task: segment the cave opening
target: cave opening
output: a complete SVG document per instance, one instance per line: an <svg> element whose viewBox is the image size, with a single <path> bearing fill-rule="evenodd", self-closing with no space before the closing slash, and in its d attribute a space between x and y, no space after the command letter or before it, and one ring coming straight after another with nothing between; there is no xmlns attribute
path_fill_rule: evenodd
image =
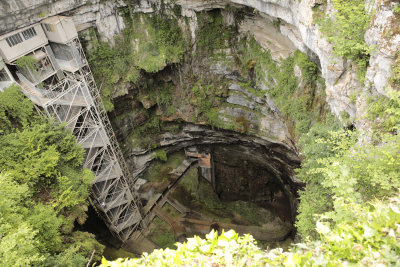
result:
<svg viewBox="0 0 400 267"><path fill-rule="evenodd" d="M256 156L258 152L260 156L262 152L255 149L251 151L246 147L238 145L231 145L229 146L215 146L213 150L213 158L215 178L215 190L221 200L226 201L234 201L239 200L256 203L257 205L270 211L277 216L283 221L293 221L289 197L283 184L271 168L271 166L262 158Z"/></svg>
<svg viewBox="0 0 400 267"><path fill-rule="evenodd" d="M251 142L237 142L233 143L213 143L205 145L194 145L190 143L180 144L179 149L173 148L165 161L155 160L148 166L141 177L143 183L139 192L145 210L162 198L155 209L147 230L144 235L157 246L164 247L174 247L174 243L195 235L204 236L213 229L218 231L233 229L240 233L250 233L262 244L269 246L277 242L284 242L293 238L295 233L293 223L297 205L296 196L297 187L293 183L287 167L279 158L279 149L266 148ZM198 159L198 164L184 171L182 176L176 176L176 170L182 170L182 165L185 160L194 158Z"/></svg>

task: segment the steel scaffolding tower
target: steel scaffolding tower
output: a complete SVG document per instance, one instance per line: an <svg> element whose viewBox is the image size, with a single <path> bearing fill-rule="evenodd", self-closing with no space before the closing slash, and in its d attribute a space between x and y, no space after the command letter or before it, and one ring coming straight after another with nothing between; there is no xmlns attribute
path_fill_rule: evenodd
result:
<svg viewBox="0 0 400 267"><path fill-rule="evenodd" d="M126 241L140 225L142 220L140 200L133 188L133 182L129 171L117 142L116 138L103 105L102 100L81 45L77 37L66 44L52 43L39 49L49 60L53 68L52 76L41 79L41 75L32 71L28 74L21 71L17 72L18 81L23 91L48 117L54 118L58 123L65 123L66 128L70 129L77 139L77 143L85 149L86 155L83 167L88 168L94 172L95 178L92 189L92 199L94 204L112 233L122 241Z"/></svg>

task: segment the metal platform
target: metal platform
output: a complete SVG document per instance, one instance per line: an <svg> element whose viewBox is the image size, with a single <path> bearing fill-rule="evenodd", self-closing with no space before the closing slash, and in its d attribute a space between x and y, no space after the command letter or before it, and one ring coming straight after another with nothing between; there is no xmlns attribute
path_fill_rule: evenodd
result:
<svg viewBox="0 0 400 267"><path fill-rule="evenodd" d="M86 151L86 156L83 167L90 169L96 174L92 189L92 201L112 233L123 242L129 239L133 232L139 229L142 220L141 205L136 193L130 185L134 183L124 160L109 120L105 110L97 87L78 38L66 44L56 44L57 50L51 50L51 44L40 51L45 51L54 65L55 72L47 78L46 83L40 85L31 81L21 73L17 73L19 85L22 87L22 91L49 117L54 118L57 123L66 123L66 128L71 130L77 139L77 144L81 145ZM58 55L57 51L69 51L73 58L69 60L62 59L62 55Z"/></svg>

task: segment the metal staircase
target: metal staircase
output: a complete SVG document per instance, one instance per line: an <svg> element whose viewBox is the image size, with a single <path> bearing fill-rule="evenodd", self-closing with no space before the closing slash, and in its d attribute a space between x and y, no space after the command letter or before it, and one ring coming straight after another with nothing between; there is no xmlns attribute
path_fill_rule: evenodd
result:
<svg viewBox="0 0 400 267"><path fill-rule="evenodd" d="M57 49L64 49L69 52L72 57L69 61L57 58L56 50L52 51L48 45L45 50L52 62L56 62L57 73L50 77L44 85L36 85L28 79L21 73L17 73L18 81L23 91L35 104L41 108L48 117L52 117L59 123L65 123L67 129L70 129L77 139L77 143L85 149L86 155L83 167L88 168L94 172L95 178L92 188L92 198L94 204L112 233L122 241L126 241L140 225L142 220L141 207L138 197L133 188L134 181L132 179L117 142L92 74L78 38L66 44L57 44Z"/></svg>

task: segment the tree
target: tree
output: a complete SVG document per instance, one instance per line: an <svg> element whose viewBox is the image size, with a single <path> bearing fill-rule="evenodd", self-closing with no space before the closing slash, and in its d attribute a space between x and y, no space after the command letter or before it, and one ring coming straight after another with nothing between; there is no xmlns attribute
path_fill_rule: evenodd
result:
<svg viewBox="0 0 400 267"><path fill-rule="evenodd" d="M88 203L89 192L94 176L90 170L81 169L84 153L83 148L76 146L76 138L61 125L57 125L42 120L35 115L33 105L29 100L25 98L17 86L13 86L0 93L0 199L0 265L11 266L54 266L55 261L59 266L75 266L82 265L87 262L93 250L102 253L104 247L95 240L93 235L87 233L77 234L73 229L75 221L82 224L85 220ZM87 239L82 241L82 235Z"/></svg>

